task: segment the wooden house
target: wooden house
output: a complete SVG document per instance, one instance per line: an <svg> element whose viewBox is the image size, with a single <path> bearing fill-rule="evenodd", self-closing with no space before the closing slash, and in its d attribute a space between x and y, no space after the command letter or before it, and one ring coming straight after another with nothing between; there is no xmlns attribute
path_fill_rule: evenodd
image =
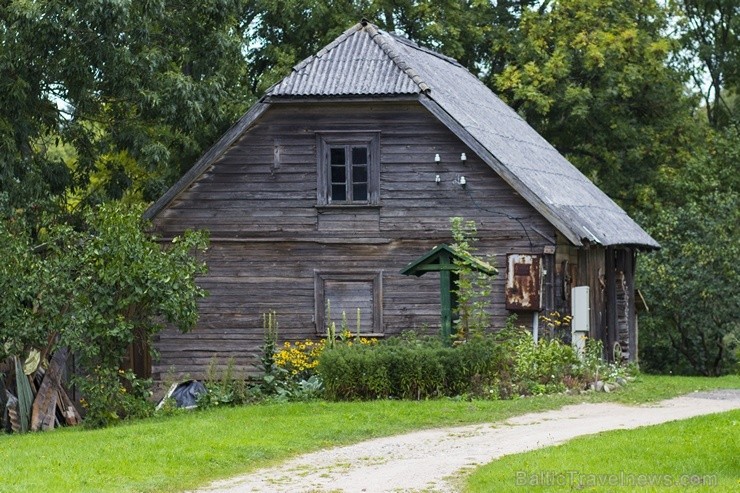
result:
<svg viewBox="0 0 740 493"><path fill-rule="evenodd" d="M359 307L362 333L385 337L409 329L437 332L440 326L439 275L405 276L400 270L439 244L450 242L450 216L477 221L479 255L489 255L498 271L491 300L494 327L500 327L511 313L519 314L519 323L532 327L541 313L570 311L571 287L586 286L585 325L590 334L634 361L637 347L634 275L636 250L658 248L658 244L612 201L500 99L456 61L363 21L302 63L272 88L163 196L145 212L163 241L188 229L209 229L212 242L206 256L209 271L199 282L210 294L200 305L200 323L190 334L166 329L155 342L161 358L153 363L153 377L160 378L173 367L176 374L202 375L210 360L233 358L237 367L255 371L263 338L262 313L277 311L281 341L304 339L325 333L327 300L335 321L346 311L352 327Z"/></svg>

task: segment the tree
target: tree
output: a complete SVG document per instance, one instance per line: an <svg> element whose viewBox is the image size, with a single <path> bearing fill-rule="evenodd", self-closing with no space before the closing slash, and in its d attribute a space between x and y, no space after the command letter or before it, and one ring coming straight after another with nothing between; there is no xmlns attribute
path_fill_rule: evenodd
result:
<svg viewBox="0 0 740 493"><path fill-rule="evenodd" d="M0 106L4 109L0 119L0 191L6 192L13 206L23 210L32 229L44 212L69 212L72 206L123 197L126 191L136 199L153 200L245 109L253 95L245 88L246 64L243 55L244 23L249 19L248 2L237 0L211 0L192 4L167 0L152 2L104 2L47 0L39 2L4 2L0 8ZM55 152L62 144L67 150L63 153Z"/></svg>
<svg viewBox="0 0 740 493"><path fill-rule="evenodd" d="M649 229L663 247L659 252L646 255L641 259L639 273L651 311L641 325L640 350L646 368L653 371L698 374L715 376L730 371L737 358L735 351L740 341L740 324L737 317L740 307L740 267L737 262L740 251L740 178L737 172L737 163L740 158L740 135L737 128L731 127L718 134L710 133L705 145L683 169L667 178L672 184L672 201L661 204L659 212L646 220Z"/></svg>
<svg viewBox="0 0 740 493"><path fill-rule="evenodd" d="M545 11L527 9L521 17L519 42L509 47L511 61L501 73L494 76L494 88L547 139L608 194L629 209L644 205L644 196L661 166L673 166L683 158L681 154L693 135L694 121L690 118L692 102L684 96L686 75L666 64L670 55L678 49L678 42L663 35L668 26L670 13L657 1L629 0L561 0L551 2Z"/></svg>
<svg viewBox="0 0 740 493"><path fill-rule="evenodd" d="M32 349L43 349L49 346L70 348L75 355L78 374L75 381L89 402L88 422L99 426L128 412L126 406L133 402L125 390L144 388L133 373L121 371L130 344L137 338L150 347L152 338L167 321L185 331L193 327L197 320L197 301L206 294L196 283L196 276L204 271L205 265L193 255L205 248L207 240L203 233L187 232L163 247L146 233L141 216L142 208L110 203L85 213L85 230L76 230L63 224L42 229L39 238L43 243L34 243L26 227L14 224L18 219L12 217L0 224L1 251L10 260L0 266L0 286L6 295L0 309L0 356L25 355Z"/></svg>
<svg viewBox="0 0 740 493"><path fill-rule="evenodd" d="M507 48L516 32L520 15L525 8L537 5L544 9L547 3L536 0L505 0L494 2L483 0L419 0L348 0L337 2L322 0L259 0L255 6L256 15L253 22L254 45L250 50L250 88L256 93L260 93L288 74L293 66L333 40L354 23L365 18L387 31L401 34L423 46L434 49L454 58L473 72L487 78L501 69L507 58Z"/></svg>
<svg viewBox="0 0 740 493"><path fill-rule="evenodd" d="M740 117L740 110L733 98L740 88L740 0L676 0L682 15L682 40L685 50L683 54L684 62L691 72L695 87L700 90L709 123L717 129Z"/></svg>

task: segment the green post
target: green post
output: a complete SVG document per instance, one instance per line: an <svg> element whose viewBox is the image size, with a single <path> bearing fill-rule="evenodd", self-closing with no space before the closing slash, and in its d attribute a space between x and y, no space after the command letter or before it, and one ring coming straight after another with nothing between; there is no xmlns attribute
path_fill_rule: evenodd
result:
<svg viewBox="0 0 740 493"><path fill-rule="evenodd" d="M452 303L451 280L451 271L445 267L451 264L450 258L446 251L439 259L441 268L440 273L440 290L441 312L441 334L443 341L447 344L451 343L452 325Z"/></svg>
<svg viewBox="0 0 740 493"><path fill-rule="evenodd" d="M451 338L455 331L455 321L452 314L458 310L458 300L455 291L455 285L459 278L458 266L453 263L453 259L461 259L471 265L474 270L490 275L496 274L496 268L467 254L463 257L448 245L440 244L407 265L400 273L406 275L421 276L428 272L440 272L440 280L441 336L446 344L451 344Z"/></svg>

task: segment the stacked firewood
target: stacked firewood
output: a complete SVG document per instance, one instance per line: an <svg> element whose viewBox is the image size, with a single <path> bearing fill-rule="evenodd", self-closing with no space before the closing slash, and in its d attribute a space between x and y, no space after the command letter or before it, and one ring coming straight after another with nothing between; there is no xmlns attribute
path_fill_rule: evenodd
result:
<svg viewBox="0 0 740 493"><path fill-rule="evenodd" d="M4 363L4 378L0 378L0 407L2 411L2 428L8 432L22 433L28 431L49 430L62 425L75 425L80 422L81 417L68 393L62 380L66 367L68 352L65 347L56 351L50 361L41 353L34 351L23 361L17 356L12 357Z"/></svg>

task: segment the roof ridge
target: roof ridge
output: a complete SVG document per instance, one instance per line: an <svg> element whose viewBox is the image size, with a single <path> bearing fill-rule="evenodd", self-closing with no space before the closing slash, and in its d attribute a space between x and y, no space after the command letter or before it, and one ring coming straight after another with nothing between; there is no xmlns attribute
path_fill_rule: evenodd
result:
<svg viewBox="0 0 740 493"><path fill-rule="evenodd" d="M465 68L458 60L438 52L432 49L422 46L410 39L402 35L392 32L387 33L398 42L407 46L410 48L417 50L436 57L458 67Z"/></svg>
<svg viewBox="0 0 740 493"><path fill-rule="evenodd" d="M390 35L386 38L380 30L373 24L363 19L359 25L367 31L371 38L384 52L399 69L403 72L420 88L422 92L427 93L431 92L431 88L421 77L401 56L389 43Z"/></svg>

